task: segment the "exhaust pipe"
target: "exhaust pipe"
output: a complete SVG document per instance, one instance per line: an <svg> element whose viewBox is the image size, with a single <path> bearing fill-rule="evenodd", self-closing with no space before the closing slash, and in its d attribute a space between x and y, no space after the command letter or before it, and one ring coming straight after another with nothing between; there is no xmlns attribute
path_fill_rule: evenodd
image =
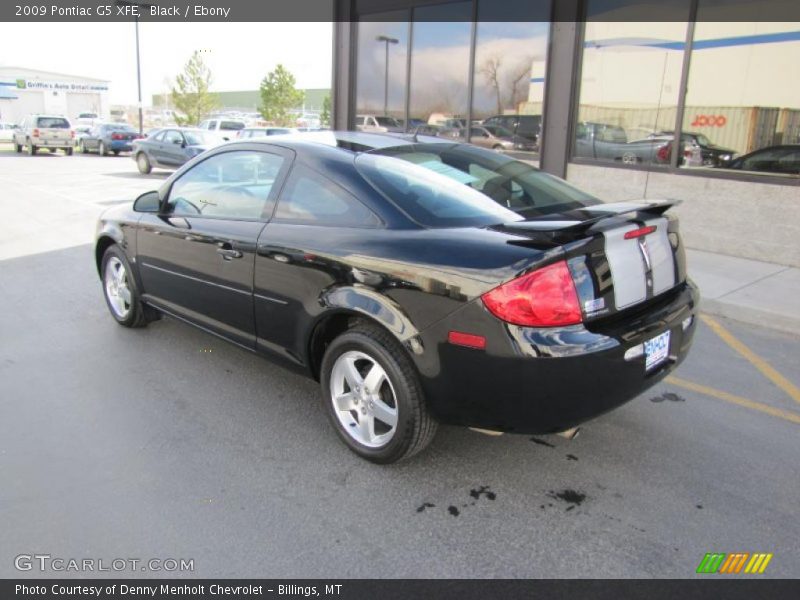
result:
<svg viewBox="0 0 800 600"><path fill-rule="evenodd" d="M572 440L577 437L580 432L581 428L579 427L573 427L573 428L560 432L556 434L568 440Z"/></svg>

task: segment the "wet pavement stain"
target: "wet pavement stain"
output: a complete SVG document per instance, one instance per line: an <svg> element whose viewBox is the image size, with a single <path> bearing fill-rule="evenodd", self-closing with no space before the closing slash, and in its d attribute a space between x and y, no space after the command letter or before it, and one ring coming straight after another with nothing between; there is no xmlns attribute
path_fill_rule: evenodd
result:
<svg viewBox="0 0 800 600"><path fill-rule="evenodd" d="M419 506L416 510L417 513L420 513L424 511L428 508L433 508L437 505L428 502L424 502L423 504Z"/></svg>
<svg viewBox="0 0 800 600"><path fill-rule="evenodd" d="M551 498L558 499L571 505L565 511L573 510L576 506L580 506L587 498L586 494L572 489L565 489L557 492L552 490L547 493Z"/></svg>
<svg viewBox="0 0 800 600"><path fill-rule="evenodd" d="M704 508L703 505L699 504L697 504L696 507L698 509L702 509Z"/></svg>
<svg viewBox="0 0 800 600"><path fill-rule="evenodd" d="M531 437L530 440L536 444L541 445L547 447L553 448L556 447L552 444L543 440L539 439L535 437Z"/></svg>
<svg viewBox="0 0 800 600"><path fill-rule="evenodd" d="M470 495L472 498L479 499L481 495L485 495L488 499L494 501L496 498L496 494L489 489L490 486L480 486L479 488L470 490Z"/></svg>
<svg viewBox="0 0 800 600"><path fill-rule="evenodd" d="M460 512L458 508L452 505L448 507L448 510L449 514L455 517L459 517Z"/></svg>
<svg viewBox="0 0 800 600"><path fill-rule="evenodd" d="M650 401L654 403L659 403L664 401L675 402L685 402L685 398L675 393L670 392L666 392L658 396L650 398Z"/></svg>
<svg viewBox="0 0 800 600"><path fill-rule="evenodd" d="M570 454L567 454L566 457L568 460L577 461L578 461L578 457L574 455Z"/></svg>

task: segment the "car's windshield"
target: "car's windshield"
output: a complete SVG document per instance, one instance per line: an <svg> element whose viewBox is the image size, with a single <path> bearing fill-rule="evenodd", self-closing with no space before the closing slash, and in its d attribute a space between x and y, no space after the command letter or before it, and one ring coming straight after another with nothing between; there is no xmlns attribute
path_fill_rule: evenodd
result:
<svg viewBox="0 0 800 600"><path fill-rule="evenodd" d="M202 131L196 130L184 130L183 133L184 136L188 145L202 145L208 143L208 138L206 134Z"/></svg>
<svg viewBox="0 0 800 600"><path fill-rule="evenodd" d="M68 129L70 126L69 122L64 118L56 117L39 117L37 121L37 126L40 128L47 128Z"/></svg>
<svg viewBox="0 0 800 600"><path fill-rule="evenodd" d="M392 117L378 116L374 117L380 126L393 127L401 127L400 123Z"/></svg>
<svg viewBox="0 0 800 600"><path fill-rule="evenodd" d="M579 208L599 203L597 199L525 163L477 147L457 144L415 144L364 153L354 161L360 173L376 188L420 225L431 227L487 226Z"/></svg>

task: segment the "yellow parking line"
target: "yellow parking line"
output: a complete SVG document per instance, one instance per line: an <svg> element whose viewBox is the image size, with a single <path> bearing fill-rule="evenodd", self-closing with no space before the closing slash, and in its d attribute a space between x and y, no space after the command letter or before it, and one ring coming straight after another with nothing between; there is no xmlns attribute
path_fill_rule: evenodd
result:
<svg viewBox="0 0 800 600"><path fill-rule="evenodd" d="M758 402L706 386L689 381L673 376L667 376L664 381L670 384L731 403L764 413L779 418L798 424L800 424L800 414L774 407Z"/></svg>
<svg viewBox="0 0 800 600"><path fill-rule="evenodd" d="M710 327L722 340L752 364L765 376L777 386L787 393L796 402L800 403L800 389L784 377L777 371L740 341L736 338L724 327L718 322L712 318L706 315L701 315L700 317L704 323Z"/></svg>

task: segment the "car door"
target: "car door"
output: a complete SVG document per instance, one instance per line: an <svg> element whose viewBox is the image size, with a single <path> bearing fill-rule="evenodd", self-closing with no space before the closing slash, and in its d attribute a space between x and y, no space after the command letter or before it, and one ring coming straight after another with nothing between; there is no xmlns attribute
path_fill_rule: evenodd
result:
<svg viewBox="0 0 800 600"><path fill-rule="evenodd" d="M293 154L285 149L235 149L214 153L185 172L173 182L163 201L160 215L145 214L140 222L137 237L137 258L145 299L162 309L249 348L255 348L255 330L253 310L253 271L257 239L272 211L280 184L292 162Z"/></svg>
<svg viewBox="0 0 800 600"><path fill-rule="evenodd" d="M172 129L166 131L161 146L162 158L161 162L166 165L171 166L182 166L187 160L185 148L186 144L185 138L181 132L177 130Z"/></svg>
<svg viewBox="0 0 800 600"><path fill-rule="evenodd" d="M259 235L254 278L254 307L258 349L276 353L289 360L299 362L303 360L305 339L303 334L320 311L320 293L336 284L352 283L352 269L339 262L329 248L338 248L345 255L348 242L363 236L366 230L383 227L382 222L372 211L352 194L334 181L303 164L296 164L283 187L274 216ZM329 250L320 252L320 246Z"/></svg>

